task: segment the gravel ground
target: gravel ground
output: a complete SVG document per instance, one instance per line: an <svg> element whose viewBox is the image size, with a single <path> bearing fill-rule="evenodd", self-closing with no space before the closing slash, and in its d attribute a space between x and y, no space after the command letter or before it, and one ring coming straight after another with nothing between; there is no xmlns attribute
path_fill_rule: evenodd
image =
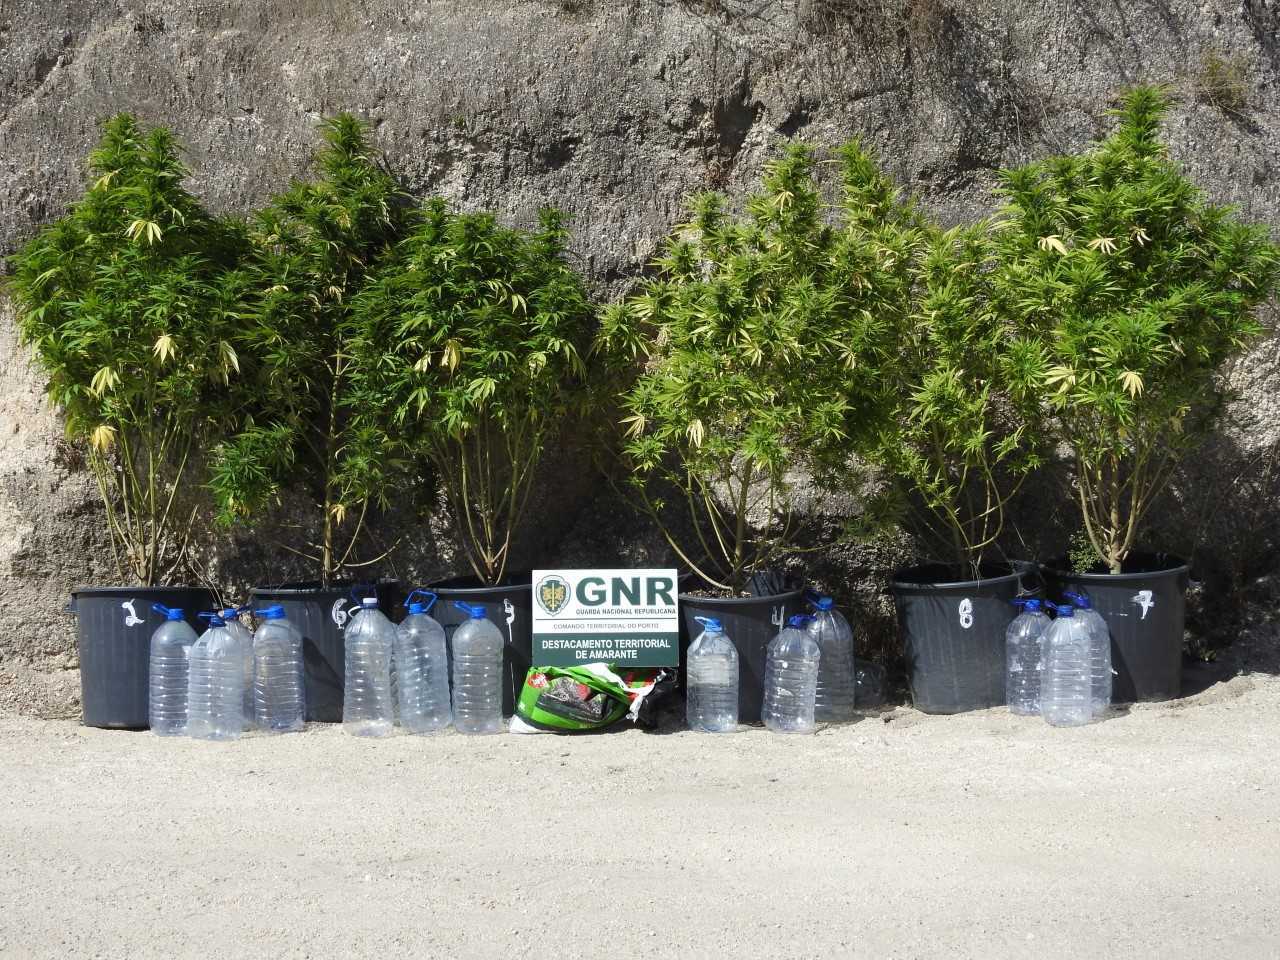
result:
<svg viewBox="0 0 1280 960"><path fill-rule="evenodd" d="M807 738L780 738L756 729L725 737L625 732L587 737L407 737L360 742L322 725L298 735L210 744L83 728L67 721L0 720L0 956L227 957L807 956L942 957L1273 957L1280 954L1280 677L1239 676L1174 704L1139 706L1084 729L1058 730L999 711L931 718L903 708Z"/></svg>

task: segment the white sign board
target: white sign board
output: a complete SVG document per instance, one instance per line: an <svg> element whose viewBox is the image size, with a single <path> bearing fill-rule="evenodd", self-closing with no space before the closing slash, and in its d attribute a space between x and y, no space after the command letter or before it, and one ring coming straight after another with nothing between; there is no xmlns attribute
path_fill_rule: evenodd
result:
<svg viewBox="0 0 1280 960"><path fill-rule="evenodd" d="M675 569L565 569L533 571L533 664L537 666L571 666L595 662L641 667L679 666L677 576Z"/></svg>

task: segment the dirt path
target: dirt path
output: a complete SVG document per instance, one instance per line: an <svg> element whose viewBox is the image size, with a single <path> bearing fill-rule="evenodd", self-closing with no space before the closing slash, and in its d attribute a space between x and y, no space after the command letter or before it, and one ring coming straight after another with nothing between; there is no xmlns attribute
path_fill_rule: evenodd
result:
<svg viewBox="0 0 1280 960"><path fill-rule="evenodd" d="M1143 706L1086 729L1058 730L997 711L940 719L904 710L799 740L752 731L721 738L629 732L591 737L397 738L356 742L333 727L217 745L85 729L69 722L0 720L0 956L429 957L723 956L1014 957L1275 957L1280 948L1280 678L1242 676L1172 706Z"/></svg>

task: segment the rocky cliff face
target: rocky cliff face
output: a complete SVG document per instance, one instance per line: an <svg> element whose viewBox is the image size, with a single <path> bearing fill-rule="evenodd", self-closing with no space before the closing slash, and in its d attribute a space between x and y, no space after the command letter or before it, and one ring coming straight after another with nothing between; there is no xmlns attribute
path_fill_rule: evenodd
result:
<svg viewBox="0 0 1280 960"><path fill-rule="evenodd" d="M220 210L247 210L301 171L314 146L316 119L344 108L373 122L377 141L409 188L525 222L546 202L572 214L577 257L601 295L617 295L680 216L686 194L711 187L742 193L778 143L792 136L831 146L857 134L876 147L887 168L945 222L989 212L994 169L1026 158L1077 146L1102 131L1113 93L1134 81L1167 82L1182 95L1168 127L1175 154L1211 193L1265 222L1280 220L1280 3L1276 0L1234 2L1053 0L559 0L443 2L304 0L233 2L9 0L0 8L0 253L8 253L76 196L99 121L122 108L173 128L189 147L194 189ZM72 584L111 579L90 479L41 396L38 373L14 340L11 312L0 319L0 703L43 714L77 710L71 619L57 614ZM1270 339L1256 347L1231 375L1240 391L1211 450L1178 481L1158 540L1177 549L1205 540L1204 568L1217 583L1253 576L1271 563L1280 354ZM615 515L585 482L546 500L541 510L562 542L543 536L524 546L525 559L606 560L657 549L643 524L601 533L601 519ZM208 547L210 570L231 584L293 572L287 558L242 537ZM422 531L402 573L423 577L447 571L455 561L430 528ZM861 579L893 559L879 548L839 555L823 569L832 578ZM1061 546L1061 530L1051 512L1038 550Z"/></svg>

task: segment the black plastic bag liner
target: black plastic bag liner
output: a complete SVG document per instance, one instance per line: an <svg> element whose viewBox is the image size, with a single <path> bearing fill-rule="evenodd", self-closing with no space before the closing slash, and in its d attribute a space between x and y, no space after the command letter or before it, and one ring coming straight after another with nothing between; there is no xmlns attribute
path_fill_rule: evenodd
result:
<svg viewBox="0 0 1280 960"><path fill-rule="evenodd" d="M705 597L683 592L678 595L681 629L681 682L687 690L686 654L689 644L704 630L695 617L711 617L720 620L726 634L734 644L739 656L739 722L756 723L761 721L764 679L768 644L777 634L790 616L804 612L803 587L788 589L786 581L776 574L761 574L752 580L749 589L763 591L758 595L742 598L725 598ZM696 589L697 580L681 577L682 590Z"/></svg>
<svg viewBox="0 0 1280 960"><path fill-rule="evenodd" d="M1157 701L1177 698L1181 692L1182 651L1185 616L1185 596L1190 570L1182 559L1165 554L1131 553L1122 565L1120 575L1102 572L1074 573L1065 558L1045 568L1053 595L1063 602L1066 591L1088 594L1093 606L1106 621L1112 638L1113 702Z"/></svg>
<svg viewBox="0 0 1280 960"><path fill-rule="evenodd" d="M285 584L278 587L256 587L250 592L255 608L278 604L284 608L286 617L298 627L303 636L304 674L307 721L336 723L342 720L344 696L345 658L344 630L360 603L354 597L351 583L334 583L328 588L321 588L318 582ZM362 596L372 589L382 612L394 621L399 620L397 606L403 597L399 582L392 580L372 585L355 586L354 595Z"/></svg>
<svg viewBox="0 0 1280 960"><path fill-rule="evenodd" d="M530 571L510 574L498 586L485 586L475 577L460 577L438 582L428 587L440 598L430 613L445 628L452 681L452 637L455 629L469 616L452 605L456 600L485 606L487 618L497 625L504 638L504 655L502 693L502 715L509 717L515 712L515 705L531 665L532 643L532 584Z"/></svg>
<svg viewBox="0 0 1280 960"><path fill-rule="evenodd" d="M146 729L149 725L149 660L151 635L166 617L151 610L154 603L183 609L184 618L199 634L207 627L197 617L198 612L215 608L215 594L201 587L138 587L112 588L79 587L74 589L66 611L76 615L82 696L82 722L88 726L125 729Z"/></svg>
<svg viewBox="0 0 1280 960"><path fill-rule="evenodd" d="M1036 565L1027 563L983 566L978 580L958 580L954 568L939 564L922 565L897 572L891 586L904 643L908 680L914 706L927 714L951 714L1005 704L1005 648L1007 628L1018 611L1009 601L1035 586Z"/></svg>

